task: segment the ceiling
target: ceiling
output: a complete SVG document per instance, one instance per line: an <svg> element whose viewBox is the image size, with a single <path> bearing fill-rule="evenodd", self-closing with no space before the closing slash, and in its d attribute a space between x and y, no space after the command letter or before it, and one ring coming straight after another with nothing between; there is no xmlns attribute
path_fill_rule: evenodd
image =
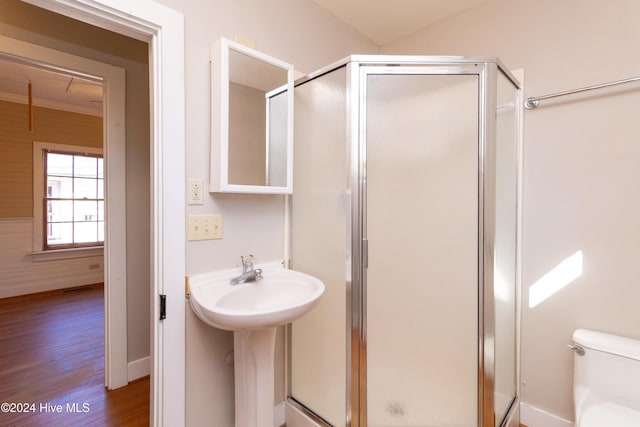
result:
<svg viewBox="0 0 640 427"><path fill-rule="evenodd" d="M353 28L378 45L383 45L416 32L437 21L483 3L488 0L311 0L316 4ZM32 83L33 102L35 106L54 108L81 113L102 116L102 83L47 70L0 57L0 100L27 103L28 95L28 82Z"/></svg>
<svg viewBox="0 0 640 427"><path fill-rule="evenodd" d="M312 1L361 33L366 37L379 45L383 45L416 32L435 22L462 11L484 3L489 0L312 0Z"/></svg>
<svg viewBox="0 0 640 427"><path fill-rule="evenodd" d="M103 92L102 83L44 69L39 67L5 58L0 57L0 100L22 103L28 103L28 83L32 83L32 97L34 106L51 108L98 116L102 116L102 96Z"/></svg>

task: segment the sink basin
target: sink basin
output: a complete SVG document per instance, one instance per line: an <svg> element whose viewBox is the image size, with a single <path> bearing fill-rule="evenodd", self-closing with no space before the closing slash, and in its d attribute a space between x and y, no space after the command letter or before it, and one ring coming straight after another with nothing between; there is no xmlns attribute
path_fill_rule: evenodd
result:
<svg viewBox="0 0 640 427"><path fill-rule="evenodd" d="M263 328L282 325L291 322L308 312L317 305L324 291L324 285L319 279L297 271L280 268L272 268L264 267L262 280L235 285L229 283L230 279L240 274L238 269L228 270L195 277L190 281L191 305L194 311L205 323L221 329L232 330Z"/></svg>
<svg viewBox="0 0 640 427"><path fill-rule="evenodd" d="M297 271L283 269L279 262L257 266L263 270L261 280L235 285L230 285L230 280L240 274L240 269L235 269L192 276L190 280L190 303L193 310L200 319L213 327L234 331L235 427L274 427L274 363L275 341L277 326L289 323L313 309L319 302L325 288L324 284L319 279Z"/></svg>

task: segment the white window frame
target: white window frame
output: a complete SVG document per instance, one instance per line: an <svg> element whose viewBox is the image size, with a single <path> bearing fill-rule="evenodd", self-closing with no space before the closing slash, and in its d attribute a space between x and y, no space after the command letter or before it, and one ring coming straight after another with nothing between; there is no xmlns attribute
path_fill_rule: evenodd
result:
<svg viewBox="0 0 640 427"><path fill-rule="evenodd" d="M39 261L99 256L103 256L104 246L96 246L72 248L43 250L44 246L44 225L43 200L45 196L44 190L45 186L44 151L51 151L62 152L72 154L95 154L103 156L103 149L99 148L33 141L33 250L32 255L34 261Z"/></svg>

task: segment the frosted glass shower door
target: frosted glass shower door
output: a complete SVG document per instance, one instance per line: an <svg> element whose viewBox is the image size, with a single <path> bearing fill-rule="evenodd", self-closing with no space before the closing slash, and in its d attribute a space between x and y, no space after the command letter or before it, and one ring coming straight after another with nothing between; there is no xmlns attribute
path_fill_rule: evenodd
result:
<svg viewBox="0 0 640 427"><path fill-rule="evenodd" d="M366 87L365 109L366 185L365 232L369 252L365 283L366 319L366 425L370 427L406 426L447 426L468 427L477 425L478 365L478 253L479 75L412 74L399 70L389 74L368 73L363 77Z"/></svg>

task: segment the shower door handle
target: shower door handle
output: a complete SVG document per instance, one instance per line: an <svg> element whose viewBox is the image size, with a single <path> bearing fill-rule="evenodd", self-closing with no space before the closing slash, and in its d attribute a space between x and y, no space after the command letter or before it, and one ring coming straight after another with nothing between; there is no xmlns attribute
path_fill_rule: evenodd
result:
<svg viewBox="0 0 640 427"><path fill-rule="evenodd" d="M362 258L363 266L364 268L368 268L368 239L363 239L362 250Z"/></svg>

